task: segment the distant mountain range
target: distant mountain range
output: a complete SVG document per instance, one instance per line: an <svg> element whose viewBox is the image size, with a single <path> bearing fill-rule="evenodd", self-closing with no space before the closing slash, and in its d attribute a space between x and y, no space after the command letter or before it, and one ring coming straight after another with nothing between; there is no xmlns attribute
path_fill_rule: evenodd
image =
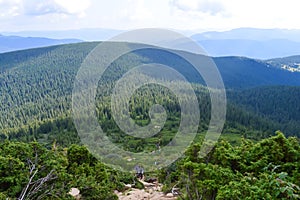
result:
<svg viewBox="0 0 300 200"><path fill-rule="evenodd" d="M283 57L300 54L300 43L288 40L281 39L275 40L277 39L271 40L263 41L240 39L222 39L218 40L206 40L198 41L199 43L210 56L243 56L253 58L263 59L267 59L279 57Z"/></svg>
<svg viewBox="0 0 300 200"><path fill-rule="evenodd" d="M196 34L191 36L191 38L198 42L210 56L243 56L247 57L263 59L267 59L279 57L283 57L300 54L300 30L272 29L240 28L222 32L207 32Z"/></svg>
<svg viewBox="0 0 300 200"><path fill-rule="evenodd" d="M98 28L85 28L87 29L64 30L44 31L31 31L11 32L5 32L1 34L8 35L15 35L23 37L42 37L58 39L73 38L74 38L85 41L100 41L107 40L116 35L125 31L119 30L110 29Z"/></svg>
<svg viewBox="0 0 300 200"><path fill-rule="evenodd" d="M210 31L192 35L191 37L196 40L217 40L232 39L251 40L262 41L278 39L286 39L297 42L300 42L300 30L294 29L288 30L290 29L269 29L247 28L237 28L239 29L234 29L227 31L217 32L219 31Z"/></svg>
<svg viewBox="0 0 300 200"><path fill-rule="evenodd" d="M63 44L74 43L81 42L81 40L77 39L54 39L38 37L28 37L12 36L8 36L0 35L0 53L13 51L27 49L33 48L50 46L54 45Z"/></svg>
<svg viewBox="0 0 300 200"><path fill-rule="evenodd" d="M280 57L286 57L294 55L300 55L300 30L274 29L239 28L228 31L219 32L215 31L205 32L192 35L191 38L199 43L204 49L208 55L217 57L224 56L241 56L260 59L268 59ZM80 41L101 41L109 39L114 36L124 32L124 30L120 30L97 28L92 28L90 29L67 30L55 31L33 31L11 32L4 32L3 35L8 35L0 37L0 52L4 52L22 49L47 46L58 44L72 43ZM66 38L76 38L74 39L64 39ZM16 35L14 36L7 36L9 35Z"/></svg>

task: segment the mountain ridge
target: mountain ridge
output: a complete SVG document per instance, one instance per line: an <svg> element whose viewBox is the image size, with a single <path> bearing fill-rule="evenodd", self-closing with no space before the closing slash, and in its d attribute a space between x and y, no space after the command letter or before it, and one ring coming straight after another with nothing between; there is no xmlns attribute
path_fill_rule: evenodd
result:
<svg viewBox="0 0 300 200"><path fill-rule="evenodd" d="M242 56L224 56L220 57L211 57L217 66L223 78L226 88L241 88L254 87L262 85L300 85L300 73L293 73L285 69L279 67L279 61L281 65L290 63L296 59L300 61L300 56L296 56L280 58L275 58L266 60L258 59L254 59ZM1 53L0 56L1 71L8 67L11 63L20 64L29 59L35 59L51 52L59 51L69 53L75 51L75 54L86 55L100 42L81 42L76 44L71 44L55 45L47 47L35 48L24 50L20 50L12 52ZM159 61L163 61L168 65L168 61L164 61L162 57L154 48L153 50L136 52L136 54L142 57L149 56ZM79 67L81 63L77 63L77 67ZM246 80L247 84L241 84ZM77 62L82 62L83 58L79 61Z"/></svg>
<svg viewBox="0 0 300 200"><path fill-rule="evenodd" d="M276 29L267 29L245 28L241 28L237 29L233 29L228 31L213 31L200 33L192 35L191 38L200 44L207 51L208 55L213 56L227 56L231 55L240 56L244 56L254 58L265 59L269 59L277 57L286 57L292 55L300 55L300 39L299 41L300 30Z"/></svg>
<svg viewBox="0 0 300 200"><path fill-rule="evenodd" d="M82 42L84 43L68 44L18 51L0 54L0 101L5 103L0 106L0 114L1 112L0 124L3 128L22 127L22 124L30 124L36 121L40 123L51 119L55 119L61 116L68 116L71 111L71 99L73 84L76 74L84 59L99 43L95 42ZM243 90L254 87L283 85L300 87L300 73L294 73L275 67L266 61L262 60L230 56L232 57L223 57L213 58L221 73L227 92ZM104 84L100 90L105 96L112 85L111 82L120 77L133 67L141 64L160 63L171 67L180 72L188 80L193 83L201 83L192 81L197 80L194 72L186 62L170 53L155 49L144 49L146 50L135 51L121 57L103 74ZM248 124L254 123L249 120L249 115L253 121L259 119L253 115L243 114L244 123ZM237 113L233 111L240 109L234 108L231 116L235 116L240 120L242 110ZM44 126L47 127L41 133L47 133L50 124ZM68 124L72 120L68 120L64 123Z"/></svg>
<svg viewBox="0 0 300 200"><path fill-rule="evenodd" d="M34 48L44 47L62 44L75 43L82 42L82 40L76 39L56 39L41 37L25 37L10 35L9 36L5 35L0 35L0 53L9 52Z"/></svg>

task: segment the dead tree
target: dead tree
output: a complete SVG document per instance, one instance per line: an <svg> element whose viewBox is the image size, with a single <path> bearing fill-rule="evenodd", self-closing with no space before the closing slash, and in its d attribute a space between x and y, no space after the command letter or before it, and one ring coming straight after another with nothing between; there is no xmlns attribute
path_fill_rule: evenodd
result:
<svg viewBox="0 0 300 200"><path fill-rule="evenodd" d="M30 159L27 160L29 167L29 178L28 182L24 188L23 189L18 199L18 200L33 199L31 198L39 192L42 192L41 196L49 195L47 193L52 190L47 190L47 184L45 184L57 178L58 177L54 174L54 170L52 170L44 177L34 180L35 177L39 171L36 166L37 166L37 153L36 155L34 164ZM52 187L50 186L49 186L50 188Z"/></svg>

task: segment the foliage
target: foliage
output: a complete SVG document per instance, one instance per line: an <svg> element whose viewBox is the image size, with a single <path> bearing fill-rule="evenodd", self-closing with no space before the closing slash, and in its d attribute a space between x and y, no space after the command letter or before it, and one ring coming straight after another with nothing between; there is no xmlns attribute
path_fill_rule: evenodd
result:
<svg viewBox="0 0 300 200"><path fill-rule="evenodd" d="M61 149L55 145L52 150L47 149L36 142L26 143L6 141L0 144L0 199L5 198L20 198L24 191L24 199L73 199L68 193L72 187L79 188L82 199L118 199L113 192L116 189L120 191L124 190L124 184L132 183L136 180L134 176L128 173L119 172L106 166L102 163L94 158L84 146L73 145L66 149ZM28 186L27 190L24 189Z"/></svg>
<svg viewBox="0 0 300 200"><path fill-rule="evenodd" d="M299 136L300 130L300 104L299 100L300 92L300 87L282 86L273 86L265 87L252 88L250 89L239 91L229 92L228 96L232 103L242 109L247 110L259 116L259 118L256 121L263 123L268 124L259 119L260 118L266 118L273 122L273 124L276 123L277 129L284 131L288 135L294 135ZM263 130L270 130L271 127L260 125ZM228 115L233 117L237 115L235 115Z"/></svg>
<svg viewBox="0 0 300 200"><path fill-rule="evenodd" d="M175 184L181 187L181 190L184 194L184 199L273 199L296 199L300 198L300 183L299 178L300 170L300 145L297 138L287 138L280 132L276 132L277 135L263 140L257 143L244 139L241 145L237 146L231 146L227 141L220 141L217 145L205 158L199 157L200 143L193 144L186 152L186 156L177 163L176 166L169 175L165 175L164 179L170 181L165 181L170 187Z"/></svg>

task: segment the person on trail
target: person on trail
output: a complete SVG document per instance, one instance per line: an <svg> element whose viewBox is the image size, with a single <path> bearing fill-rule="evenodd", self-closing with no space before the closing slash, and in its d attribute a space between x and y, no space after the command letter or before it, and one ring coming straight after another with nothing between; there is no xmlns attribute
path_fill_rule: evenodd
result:
<svg viewBox="0 0 300 200"><path fill-rule="evenodd" d="M144 170L140 165L136 165L138 166L135 166L135 169L137 178L142 179L144 178Z"/></svg>

